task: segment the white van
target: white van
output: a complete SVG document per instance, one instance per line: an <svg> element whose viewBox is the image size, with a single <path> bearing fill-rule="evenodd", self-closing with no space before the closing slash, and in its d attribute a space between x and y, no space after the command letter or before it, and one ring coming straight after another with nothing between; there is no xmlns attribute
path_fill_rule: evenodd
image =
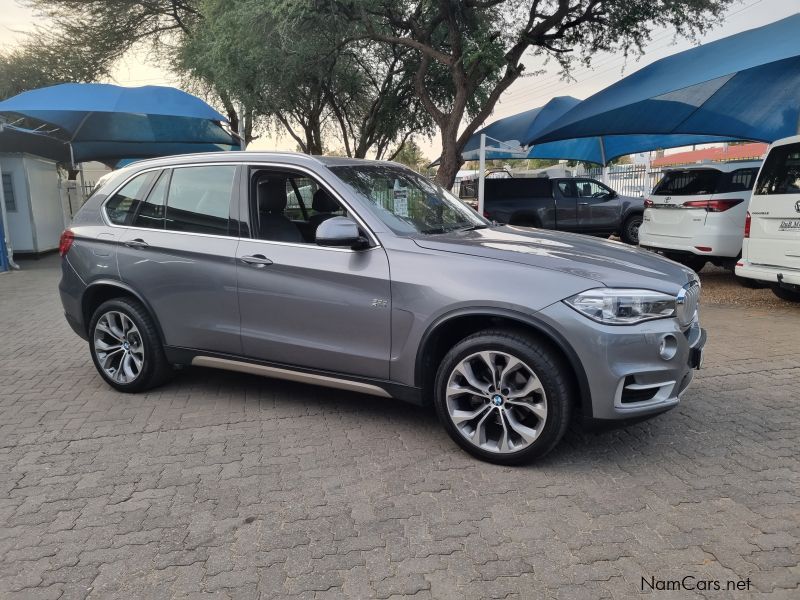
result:
<svg viewBox="0 0 800 600"><path fill-rule="evenodd" d="M771 283L774 293L783 299L800 302L800 135L775 141L770 147L766 158L757 178L744 228L744 242L741 259L734 270L738 276Z"/></svg>
<svg viewBox="0 0 800 600"><path fill-rule="evenodd" d="M741 161L722 163L704 163L683 167L667 169L645 202L643 222L639 232L639 243L641 247L658 252L697 271L703 268L706 262L733 269L741 253L744 223L751 192L761 161Z"/></svg>

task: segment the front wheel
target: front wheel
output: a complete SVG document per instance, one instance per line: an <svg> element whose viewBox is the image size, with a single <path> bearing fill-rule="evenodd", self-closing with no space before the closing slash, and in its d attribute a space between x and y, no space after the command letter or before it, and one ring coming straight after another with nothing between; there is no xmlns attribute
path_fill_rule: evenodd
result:
<svg viewBox="0 0 800 600"><path fill-rule="evenodd" d="M143 391L158 386L168 378L171 372L171 367L166 359L154 322L142 304L135 300L127 298L117 298L105 302L96 309L90 322L89 341L92 358L97 370L106 382L117 390L130 393Z"/></svg>
<svg viewBox="0 0 800 600"><path fill-rule="evenodd" d="M435 403L438 416L451 438L470 454L493 463L508 465L530 462L547 454L563 436L569 422L571 389L570 379L562 362L545 344L516 332L506 331L483 331L466 338L450 350L439 367L435 384Z"/></svg>
<svg viewBox="0 0 800 600"><path fill-rule="evenodd" d="M782 287L776 285L772 287L773 293L780 299L796 303L800 301L800 290L790 289Z"/></svg>
<svg viewBox="0 0 800 600"><path fill-rule="evenodd" d="M637 215L633 215L627 218L623 224L620 233L621 240L625 243L632 245L639 245L639 231L643 221L643 216L639 214Z"/></svg>

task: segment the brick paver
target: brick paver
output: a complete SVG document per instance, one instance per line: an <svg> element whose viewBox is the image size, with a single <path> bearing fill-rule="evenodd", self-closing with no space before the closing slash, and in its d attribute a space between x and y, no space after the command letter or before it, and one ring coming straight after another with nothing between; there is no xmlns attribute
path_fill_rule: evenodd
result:
<svg viewBox="0 0 800 600"><path fill-rule="evenodd" d="M0 598L393 598L616 598L641 596L642 578L751 579L751 591L739 597L768 593L777 598L800 598L800 524L798 440L800 314L705 306L702 320L711 333L706 364L679 408L650 422L607 433L586 435L572 432L546 460L526 468L503 468L478 462L455 447L428 411L393 401L212 370L185 370L164 388L138 397L115 393L95 373L85 344L67 328L57 296L57 261L48 257L0 280ZM699 592L649 592L656 597L701 597ZM706 597L731 597L724 592L709 592Z"/></svg>

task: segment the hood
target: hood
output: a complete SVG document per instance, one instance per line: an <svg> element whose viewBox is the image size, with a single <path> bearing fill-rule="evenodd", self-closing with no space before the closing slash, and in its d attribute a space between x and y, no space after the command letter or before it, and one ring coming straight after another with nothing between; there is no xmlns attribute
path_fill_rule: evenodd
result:
<svg viewBox="0 0 800 600"><path fill-rule="evenodd" d="M656 254L620 243L582 235L550 230L526 228L514 226L496 226L472 231L430 235L415 238L416 245L427 249L464 254L499 260L514 262L565 273L594 281L608 287L646 288L673 294L693 278L694 273L681 265ZM587 288L598 286L587 283Z"/></svg>

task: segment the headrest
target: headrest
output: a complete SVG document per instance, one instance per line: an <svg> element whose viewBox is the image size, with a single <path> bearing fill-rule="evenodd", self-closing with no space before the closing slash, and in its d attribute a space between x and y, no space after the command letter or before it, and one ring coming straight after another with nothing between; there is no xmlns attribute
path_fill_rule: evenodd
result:
<svg viewBox="0 0 800 600"><path fill-rule="evenodd" d="M287 204L286 184L285 179L277 178L269 178L258 181L257 186L257 193L258 209L260 213L277 214L283 214Z"/></svg>
<svg viewBox="0 0 800 600"><path fill-rule="evenodd" d="M320 188L314 193L312 201L312 209L319 213L325 213L336 212L339 208L337 201L330 196L326 190Z"/></svg>

